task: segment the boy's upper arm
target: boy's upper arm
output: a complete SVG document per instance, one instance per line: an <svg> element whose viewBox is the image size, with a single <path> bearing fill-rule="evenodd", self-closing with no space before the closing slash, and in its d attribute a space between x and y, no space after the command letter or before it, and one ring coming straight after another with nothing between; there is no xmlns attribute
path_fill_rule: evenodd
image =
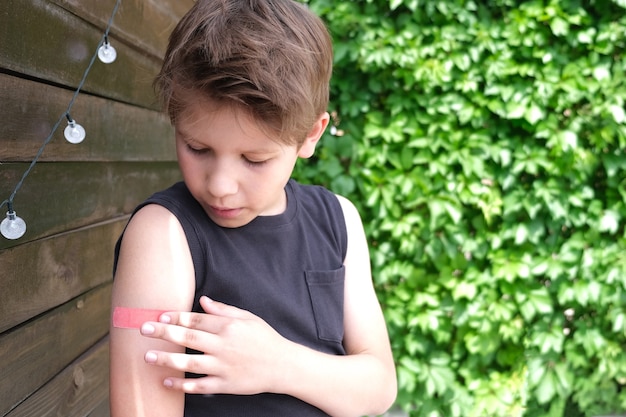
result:
<svg viewBox="0 0 626 417"><path fill-rule="evenodd" d="M113 285L112 308L119 307L154 309L175 311L191 309L195 287L194 270L188 245L180 223L167 209L156 205L148 205L137 212L130 222L124 234ZM158 350L182 352L184 348L161 340L142 337L137 329L110 328L111 382L111 416L183 416L184 394L164 388L163 381L167 376L183 376L170 369L146 364L143 357L148 350Z"/></svg>
<svg viewBox="0 0 626 417"><path fill-rule="evenodd" d="M361 220L357 210L350 201L338 195L343 210L348 234L348 245L346 257L344 262L346 270L344 305L344 346L348 354L368 353L377 357L388 365L393 367L393 361L385 321L374 288L371 275L369 251L367 242Z"/></svg>

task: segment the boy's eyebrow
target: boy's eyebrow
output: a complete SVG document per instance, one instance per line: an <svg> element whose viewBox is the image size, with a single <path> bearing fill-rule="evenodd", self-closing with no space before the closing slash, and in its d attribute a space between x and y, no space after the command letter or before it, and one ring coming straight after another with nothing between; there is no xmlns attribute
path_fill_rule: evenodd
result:
<svg viewBox="0 0 626 417"><path fill-rule="evenodd" d="M174 129L175 133L187 137L191 136L189 134L189 133L184 130L185 129L178 126L177 125Z"/></svg>

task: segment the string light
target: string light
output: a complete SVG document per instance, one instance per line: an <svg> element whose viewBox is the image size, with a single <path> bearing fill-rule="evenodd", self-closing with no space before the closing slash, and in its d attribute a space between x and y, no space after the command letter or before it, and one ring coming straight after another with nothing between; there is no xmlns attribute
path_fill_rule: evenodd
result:
<svg viewBox="0 0 626 417"><path fill-rule="evenodd" d="M68 124L64 131L64 135L67 141L73 144L77 144L82 142L86 136L86 131L81 125L76 123L67 112L66 117L68 121Z"/></svg>
<svg viewBox="0 0 626 417"><path fill-rule="evenodd" d="M98 52L98 56L101 62L107 64L111 63L115 61L117 56L117 53L114 47L110 45L107 34L105 35L103 44L99 47Z"/></svg>
<svg viewBox="0 0 626 417"><path fill-rule="evenodd" d="M8 205L8 212L6 213L6 217L0 224L0 232L5 238L13 240L18 239L23 236L26 230L26 225L23 219L17 216L13 208L11 202Z"/></svg>
<svg viewBox="0 0 626 417"><path fill-rule="evenodd" d="M331 120L331 125L329 129L329 133L333 136L341 137L345 134L343 130L338 129L339 124L341 120L337 112L333 110L330 114Z"/></svg>
<svg viewBox="0 0 626 417"><path fill-rule="evenodd" d="M64 118L67 118L68 124L64 131L64 135L68 142L73 143L79 143L83 141L86 135L84 128L73 120L70 115L70 111L83 86L96 58L99 57L102 62L107 64L115 61L117 54L116 50L112 47L108 41L108 35L115 15L121 3L121 0L117 0L110 17L105 31L96 51L92 57L64 114L59 117L48 136L44 141L31 163L18 182L9 198L0 203L0 207L7 205L8 210L5 218L0 224L0 232L6 239L18 239L23 236L26 230L26 224L24 220L17 215L13 208L13 201L24 181L40 158L46 146L49 144Z"/></svg>

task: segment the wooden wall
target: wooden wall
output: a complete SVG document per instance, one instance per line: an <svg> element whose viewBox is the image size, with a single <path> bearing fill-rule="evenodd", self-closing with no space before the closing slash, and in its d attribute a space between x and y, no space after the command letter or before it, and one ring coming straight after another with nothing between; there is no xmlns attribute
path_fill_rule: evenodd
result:
<svg viewBox="0 0 626 417"><path fill-rule="evenodd" d="M69 144L63 137L64 121L14 198L14 210L27 222L27 233L19 240L8 240L0 235L0 416L108 416L108 336L113 247L133 208L153 192L180 179L175 160L172 132L168 119L159 113L151 83L159 67L169 34L176 23L191 5L193 0L122 0L108 38L118 53L117 61L108 65L96 61L71 111L71 116L87 130L86 139L80 145ZM0 201L8 198L58 119L63 115L104 32L117 0L0 0Z"/></svg>

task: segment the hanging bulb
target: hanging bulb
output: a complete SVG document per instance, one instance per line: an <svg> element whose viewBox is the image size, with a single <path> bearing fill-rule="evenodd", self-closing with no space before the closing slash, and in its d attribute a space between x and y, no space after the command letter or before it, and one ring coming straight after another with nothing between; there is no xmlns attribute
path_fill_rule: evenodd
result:
<svg viewBox="0 0 626 417"><path fill-rule="evenodd" d="M6 217L0 224L0 232L5 238L14 240L19 238L23 236L26 230L26 225L23 219L17 216L15 212L9 203L9 210Z"/></svg>
<svg viewBox="0 0 626 417"><path fill-rule="evenodd" d="M68 113L66 117L68 120L68 125L64 131L64 135L67 141L73 144L81 143L85 139L86 135L85 129L79 124L78 124L72 119Z"/></svg>
<svg viewBox="0 0 626 417"><path fill-rule="evenodd" d="M98 52L98 56L101 61L106 64L112 63L116 60L117 54L116 49L108 43L108 38L109 37L105 36L103 44L99 47Z"/></svg>

